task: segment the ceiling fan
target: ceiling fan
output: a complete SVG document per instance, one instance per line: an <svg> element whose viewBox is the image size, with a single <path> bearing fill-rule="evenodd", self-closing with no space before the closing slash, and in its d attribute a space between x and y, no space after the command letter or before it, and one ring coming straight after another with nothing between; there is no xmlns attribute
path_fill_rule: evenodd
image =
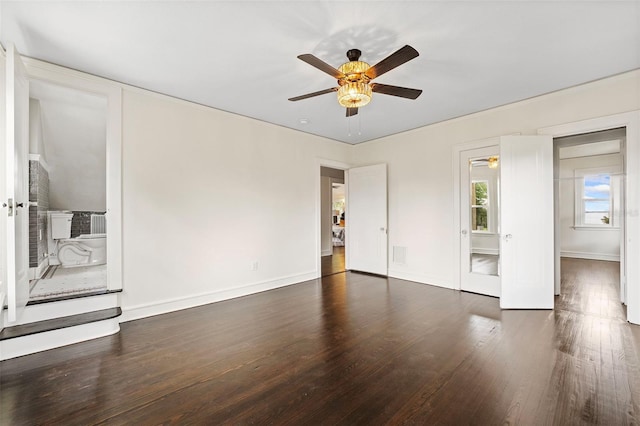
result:
<svg viewBox="0 0 640 426"><path fill-rule="evenodd" d="M412 46L406 45L373 66L359 60L362 51L353 48L347 52L347 57L350 61L343 64L337 69L311 54L298 55L299 59L313 66L337 79L338 87L323 90L287 99L291 101L297 101L337 91L338 102L346 108L346 116L350 117L358 113L358 108L367 105L371 100L373 92L410 99L415 99L423 92L421 90L370 82L375 78L419 56L418 52Z"/></svg>

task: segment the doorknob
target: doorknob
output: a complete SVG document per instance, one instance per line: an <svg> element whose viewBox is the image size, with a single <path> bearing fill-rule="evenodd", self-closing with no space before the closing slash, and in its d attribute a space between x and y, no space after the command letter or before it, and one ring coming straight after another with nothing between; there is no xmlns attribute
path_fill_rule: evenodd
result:
<svg viewBox="0 0 640 426"><path fill-rule="evenodd" d="M467 235L467 230L465 229L464 228L461 232L462 235Z"/></svg>
<svg viewBox="0 0 640 426"><path fill-rule="evenodd" d="M16 203L15 206L16 208L20 207L20 208L24 207L24 203Z"/></svg>
<svg viewBox="0 0 640 426"><path fill-rule="evenodd" d="M504 240L508 240L512 238L512 234L507 234L504 236Z"/></svg>

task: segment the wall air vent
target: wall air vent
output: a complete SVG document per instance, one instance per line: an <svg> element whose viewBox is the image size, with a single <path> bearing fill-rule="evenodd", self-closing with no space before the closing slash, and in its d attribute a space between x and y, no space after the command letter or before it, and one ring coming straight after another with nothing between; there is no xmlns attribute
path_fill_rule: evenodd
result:
<svg viewBox="0 0 640 426"><path fill-rule="evenodd" d="M406 264L406 254L407 248L402 246L393 246L393 262L397 264Z"/></svg>

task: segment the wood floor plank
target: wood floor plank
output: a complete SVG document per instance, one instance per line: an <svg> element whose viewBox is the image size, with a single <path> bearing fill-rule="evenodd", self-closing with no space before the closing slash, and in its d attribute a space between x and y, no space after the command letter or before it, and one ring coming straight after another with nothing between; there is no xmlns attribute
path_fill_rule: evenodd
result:
<svg viewBox="0 0 640 426"><path fill-rule="evenodd" d="M557 297L555 311L500 311L498 299L399 280L352 273L344 273L254 295L122 324L119 334L0 363L0 424L95 424L331 424L640 424L640 327L626 324L626 313L617 296L617 263L563 258L563 294Z"/></svg>

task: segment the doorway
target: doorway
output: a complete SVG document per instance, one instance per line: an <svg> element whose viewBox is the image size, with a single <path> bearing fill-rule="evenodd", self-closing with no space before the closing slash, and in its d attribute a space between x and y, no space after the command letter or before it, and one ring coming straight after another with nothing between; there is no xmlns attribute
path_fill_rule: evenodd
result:
<svg viewBox="0 0 640 426"><path fill-rule="evenodd" d="M106 212L107 148L106 139L107 117L107 98L102 96L36 79L30 79L29 106L29 264L30 302L43 301L82 294L107 292L107 225Z"/></svg>
<svg viewBox="0 0 640 426"><path fill-rule="evenodd" d="M570 135L554 138L554 175L555 223L554 238L556 254L555 265L555 293L560 296L562 292L561 286L567 284L567 277L563 269L570 259L581 259L582 263L592 268L597 266L618 269L619 282L615 284L619 290L619 301L626 305L625 262L625 208L626 204L625 175L626 127Z"/></svg>
<svg viewBox="0 0 640 426"><path fill-rule="evenodd" d="M454 146L454 209L457 213L454 218L454 239L456 243L454 278L462 290L463 273L475 280L499 279L499 284L490 289L480 287L477 293L499 295L501 309L553 309L553 193L550 189L553 184L553 162L552 137L544 135L513 135L470 142ZM474 205L470 204L470 195L463 197L462 192L471 193L470 161L481 160L489 161L490 157L497 157L499 173L499 194L494 204L498 204L499 231L495 233L499 242L498 275L471 273L471 246L469 229ZM487 151L472 152L481 149L492 148ZM483 207L482 202L474 207Z"/></svg>
<svg viewBox="0 0 640 426"><path fill-rule="evenodd" d="M1 280L6 279L6 302L9 324L19 321L29 299L29 225L27 220L18 222L16 216L28 219L28 215L20 213L30 207L28 174L29 162L29 97L30 81L36 81L75 90L104 100L106 123L104 127L104 137L106 141L106 207L104 212L109 220L109 231L107 236L106 256L109 260L106 273L107 291L120 291L122 287L122 95L119 85L102 79L32 59L21 57L10 42L6 54L6 83L8 99L5 112L8 131L6 137L1 140L7 157L16 157L12 167L8 167L2 179L5 183L7 201L3 205L9 212L12 204L21 209L19 215L8 215L7 234L0 234L2 247L0 261L3 267ZM44 229L36 229L36 241L45 239ZM8 267L14 264L20 268ZM34 270L33 277L39 272ZM19 184L13 190L14 183ZM15 198L14 194L18 194L20 198Z"/></svg>
<svg viewBox="0 0 640 426"><path fill-rule="evenodd" d="M321 209L321 276L326 276L346 272L345 254L346 250L346 198L345 171L328 167L321 167Z"/></svg>
<svg viewBox="0 0 640 426"><path fill-rule="evenodd" d="M636 259L640 257L640 246L636 237L640 234L640 217L636 213L640 208L640 199L635 195L639 193L640 171L640 110L622 113L538 129L538 135L549 135L555 138L590 133L619 128L624 128L626 142L623 152L623 173L625 177L622 190L625 194L624 219L624 243L620 248L620 283L624 290L620 295L626 302L627 321L636 324L640 324L640 264L636 262L629 262L628 259ZM555 246L555 293L559 294L560 276L560 250L557 240Z"/></svg>

